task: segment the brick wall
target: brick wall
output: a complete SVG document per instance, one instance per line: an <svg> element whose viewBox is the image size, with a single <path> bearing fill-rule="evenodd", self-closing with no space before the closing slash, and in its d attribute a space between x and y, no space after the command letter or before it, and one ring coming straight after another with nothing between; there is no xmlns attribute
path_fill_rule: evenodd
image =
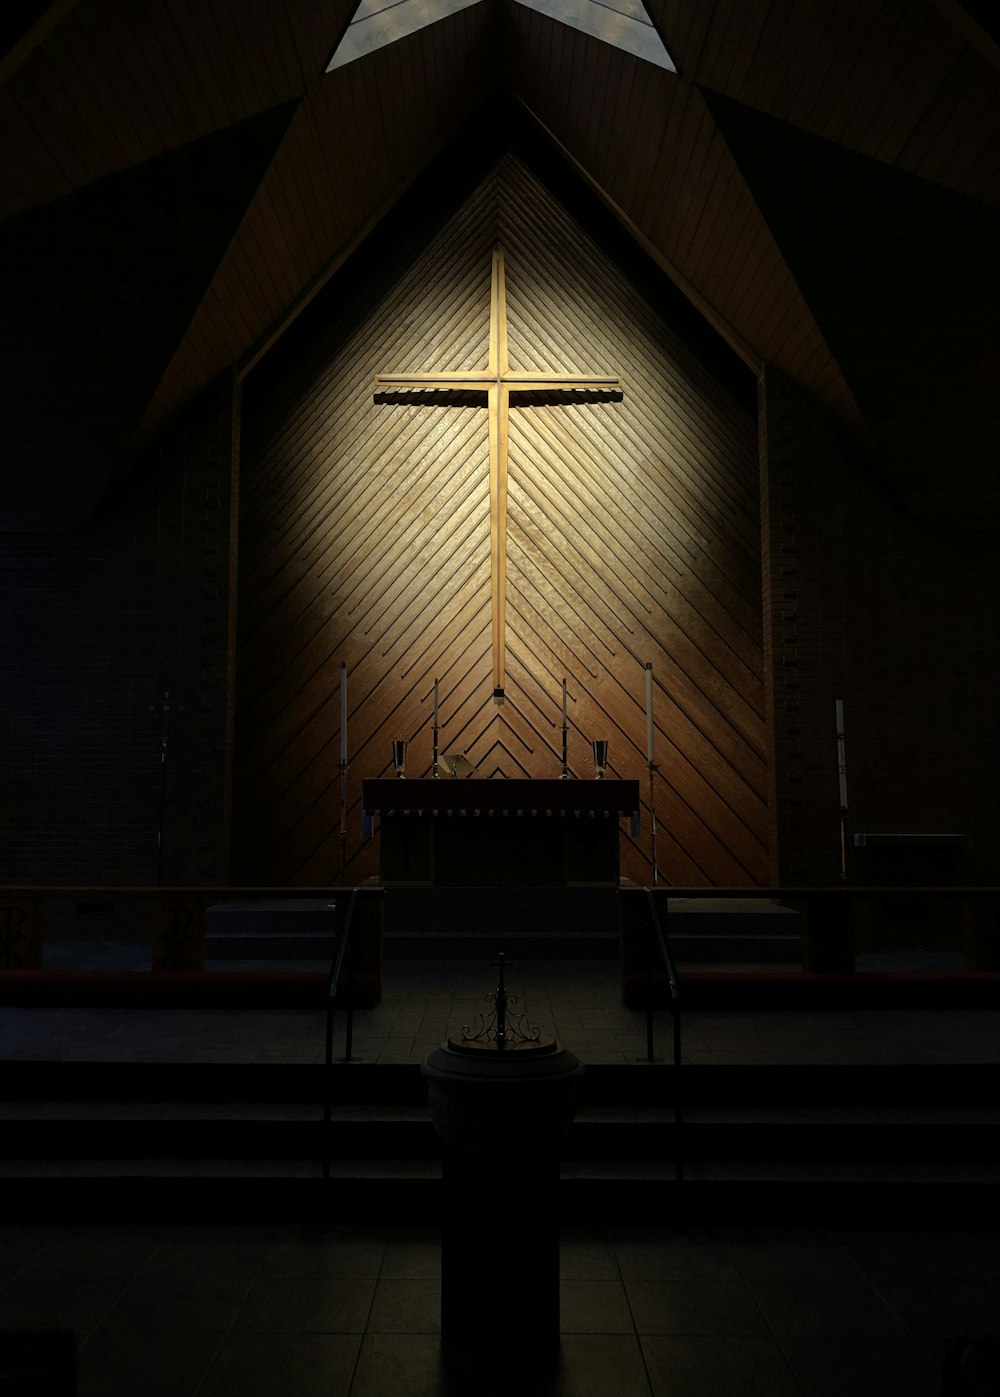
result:
<svg viewBox="0 0 1000 1397"><path fill-rule="evenodd" d="M0 794L0 882L137 884L218 881L226 875L226 780L230 703L230 508L234 434L234 397L228 381L209 392L173 433L134 466L125 486L112 493L93 521L75 533L7 534L0 544L0 632L2 636ZM168 721L165 761L161 764L164 716ZM163 844L158 853L162 806Z"/></svg>
<svg viewBox="0 0 1000 1397"><path fill-rule="evenodd" d="M913 516L872 464L840 438L805 397L775 370L768 368L760 384L765 660L773 757L771 803L777 879L786 884L829 884L839 877L839 808L834 702L843 698L847 741L849 833L961 833L970 841L967 877L988 883L1000 880L1000 802L997 789L998 633L1000 578L992 535L978 519L961 523ZM860 877L862 854L853 854L852 876Z"/></svg>

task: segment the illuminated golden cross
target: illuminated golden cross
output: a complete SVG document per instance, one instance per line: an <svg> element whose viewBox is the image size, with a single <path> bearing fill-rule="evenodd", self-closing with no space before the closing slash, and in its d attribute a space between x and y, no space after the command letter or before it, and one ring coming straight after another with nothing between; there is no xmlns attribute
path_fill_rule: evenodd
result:
<svg viewBox="0 0 1000 1397"><path fill-rule="evenodd" d="M488 367L484 370L376 375L375 384L376 396L416 390L454 392L463 390L486 391L489 420L491 583L494 697L499 704L504 698L508 419L511 394L546 394L575 392L579 396L581 391L620 398L624 388L619 377L510 371L508 363L506 306L503 250L493 251Z"/></svg>

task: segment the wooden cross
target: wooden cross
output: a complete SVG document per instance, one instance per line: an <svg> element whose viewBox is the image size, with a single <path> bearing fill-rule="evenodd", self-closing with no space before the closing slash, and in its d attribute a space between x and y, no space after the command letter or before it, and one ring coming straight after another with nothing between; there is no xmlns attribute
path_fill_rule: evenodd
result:
<svg viewBox="0 0 1000 1397"><path fill-rule="evenodd" d="M454 393L461 390L486 391L489 420L491 583L494 700L501 704L504 698L508 418L512 395L564 393L583 391L621 399L623 384L620 377L510 371L508 361L506 304L503 250L493 251L488 367L484 370L377 375L375 381L376 396L418 390Z"/></svg>

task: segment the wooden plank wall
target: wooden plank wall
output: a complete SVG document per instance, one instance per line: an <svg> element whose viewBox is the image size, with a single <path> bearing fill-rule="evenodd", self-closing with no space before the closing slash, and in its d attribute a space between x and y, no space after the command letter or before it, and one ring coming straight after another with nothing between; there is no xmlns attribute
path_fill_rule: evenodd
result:
<svg viewBox="0 0 1000 1397"><path fill-rule="evenodd" d="M560 770L560 684L568 678L571 772L591 776L590 739L609 739L611 776L645 777L644 663L654 663L661 872L677 884L751 885L768 879L755 419L737 405L530 174L509 156L351 333L314 347L244 422L235 827L237 877L305 885L340 876L338 665L349 670L349 879L374 872L374 846L360 839L361 778L389 773L392 738L408 738L410 775L430 771L432 682L440 679L441 749L466 751L484 775L514 778L555 776ZM373 373L483 366L486 361L491 248L499 242L506 252L511 368L621 373L625 401L518 407L511 412L507 608L507 702L492 702L487 413L477 404L374 403ZM623 838L625 872L648 879L649 819L639 839Z"/></svg>

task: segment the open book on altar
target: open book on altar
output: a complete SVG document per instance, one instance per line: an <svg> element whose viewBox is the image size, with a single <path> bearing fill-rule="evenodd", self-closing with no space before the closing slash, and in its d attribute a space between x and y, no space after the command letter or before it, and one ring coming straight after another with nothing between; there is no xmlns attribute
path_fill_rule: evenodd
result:
<svg viewBox="0 0 1000 1397"><path fill-rule="evenodd" d="M450 753L439 757L439 766L443 772L452 777L467 777L473 775L476 769L472 762L464 754Z"/></svg>

